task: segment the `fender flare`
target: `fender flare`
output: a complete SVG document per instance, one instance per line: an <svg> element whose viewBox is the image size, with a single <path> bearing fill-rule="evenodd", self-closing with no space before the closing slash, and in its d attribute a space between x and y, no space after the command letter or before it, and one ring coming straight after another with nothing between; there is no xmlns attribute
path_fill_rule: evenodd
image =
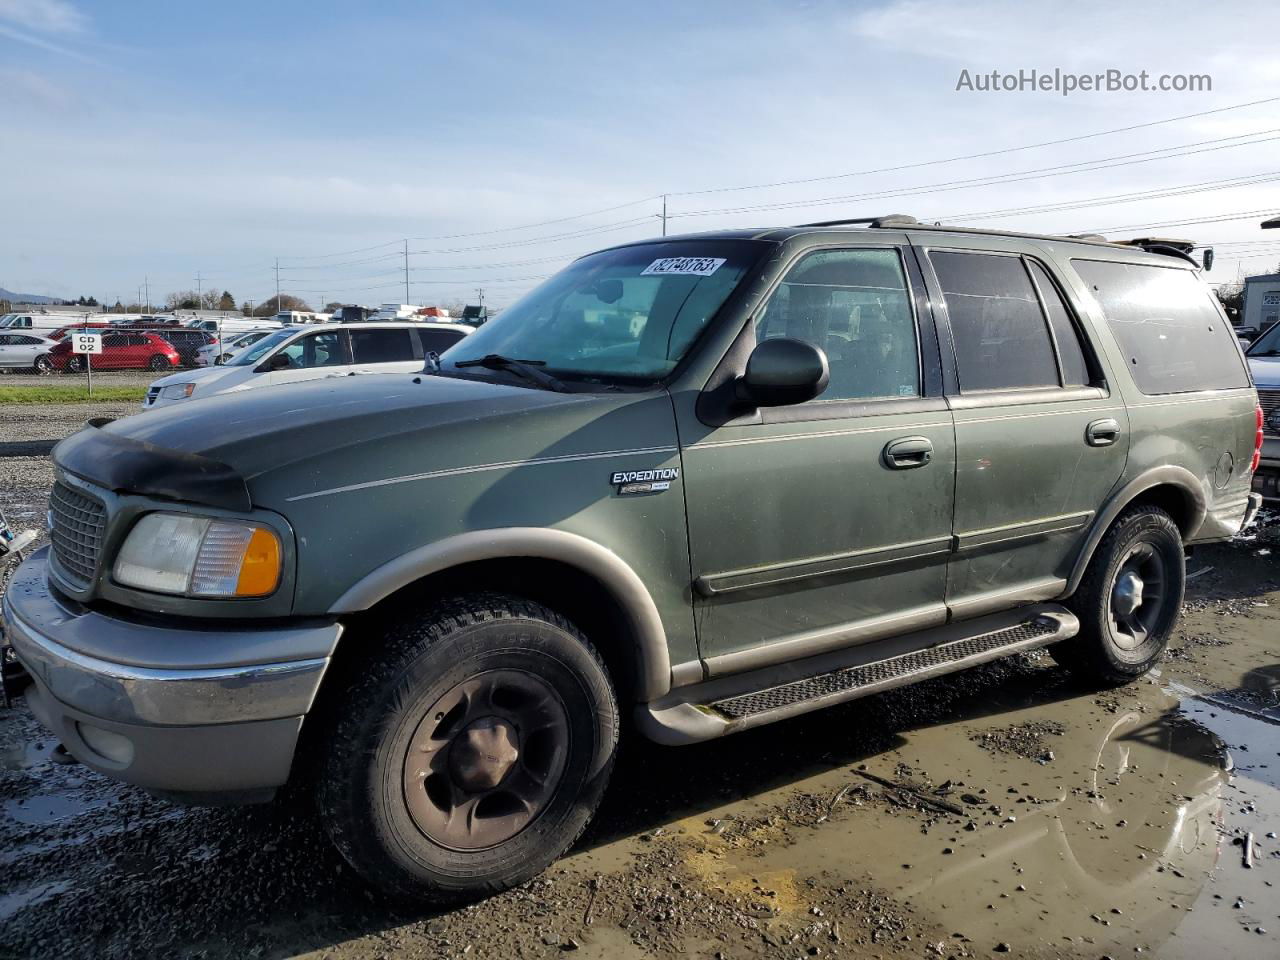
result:
<svg viewBox="0 0 1280 960"><path fill-rule="evenodd" d="M471 562L496 559L531 558L558 561L577 568L600 583L614 599L638 642L637 698L646 701L662 696L671 689L671 665L665 632L656 605L640 577L618 555L584 536L553 529L516 527L471 531L433 542L382 564L351 586L328 609L333 615L365 611L396 591L428 575Z"/></svg>
<svg viewBox="0 0 1280 960"><path fill-rule="evenodd" d="M1099 543L1118 516L1142 493L1158 486L1173 486L1185 495L1191 508L1192 516L1183 534L1184 542L1192 538L1203 523L1208 509L1206 493L1200 481L1186 468L1174 465L1164 465L1149 469L1128 483L1116 493L1096 516L1087 538L1077 558L1063 595L1068 597L1077 589Z"/></svg>

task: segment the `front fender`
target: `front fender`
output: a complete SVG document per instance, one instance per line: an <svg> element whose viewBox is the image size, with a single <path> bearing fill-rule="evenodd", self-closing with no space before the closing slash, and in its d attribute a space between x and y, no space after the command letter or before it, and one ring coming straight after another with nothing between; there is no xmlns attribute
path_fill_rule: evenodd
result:
<svg viewBox="0 0 1280 960"><path fill-rule="evenodd" d="M666 636L656 605L640 577L612 551L580 535L549 528L519 527L471 531L451 536L413 550L378 567L351 586L330 606L329 613L340 615L366 610L405 586L419 579L463 564L492 559L535 558L561 562L574 567L598 581L616 601L639 644L640 675L638 697L649 701L667 693L671 687L671 668Z"/></svg>

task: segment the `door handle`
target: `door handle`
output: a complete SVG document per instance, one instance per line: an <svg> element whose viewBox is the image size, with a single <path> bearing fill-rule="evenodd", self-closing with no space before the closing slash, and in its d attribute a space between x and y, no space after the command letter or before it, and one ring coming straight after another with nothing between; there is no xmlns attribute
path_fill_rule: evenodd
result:
<svg viewBox="0 0 1280 960"><path fill-rule="evenodd" d="M1108 418L1094 421L1089 423L1086 428L1086 443L1091 446L1099 447L1113 444L1118 440L1120 433L1120 427L1116 420Z"/></svg>
<svg viewBox="0 0 1280 960"><path fill-rule="evenodd" d="M911 469L927 465L932 460L933 446L929 439L917 436L897 439L889 442L883 450L884 464L891 469Z"/></svg>

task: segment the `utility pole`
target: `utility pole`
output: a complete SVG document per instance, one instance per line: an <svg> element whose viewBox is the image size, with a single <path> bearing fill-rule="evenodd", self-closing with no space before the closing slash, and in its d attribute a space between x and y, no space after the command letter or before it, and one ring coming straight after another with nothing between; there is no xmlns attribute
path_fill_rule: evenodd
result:
<svg viewBox="0 0 1280 960"><path fill-rule="evenodd" d="M199 270L196 277L197 289L197 294L196 309L199 310L202 306L202 280Z"/></svg>
<svg viewBox="0 0 1280 960"><path fill-rule="evenodd" d="M149 315L152 311L151 308L149 292L149 278L144 275L144 284L146 299L146 304L147 308L146 311Z"/></svg>
<svg viewBox="0 0 1280 960"><path fill-rule="evenodd" d="M410 296L409 263L408 240L404 239L404 262L405 284L405 298L404 303L411 304Z"/></svg>
<svg viewBox="0 0 1280 960"><path fill-rule="evenodd" d="M479 304L481 314L483 317L483 307L484 303L483 296L483 288L477 288L476 292L477 292Z"/></svg>
<svg viewBox="0 0 1280 960"><path fill-rule="evenodd" d="M275 260L276 299L277 312L281 312L280 286L279 263L279 258L277 257Z"/></svg>
<svg viewBox="0 0 1280 960"><path fill-rule="evenodd" d="M663 203L661 216L662 222L662 236L667 236L667 194L663 194L662 199Z"/></svg>

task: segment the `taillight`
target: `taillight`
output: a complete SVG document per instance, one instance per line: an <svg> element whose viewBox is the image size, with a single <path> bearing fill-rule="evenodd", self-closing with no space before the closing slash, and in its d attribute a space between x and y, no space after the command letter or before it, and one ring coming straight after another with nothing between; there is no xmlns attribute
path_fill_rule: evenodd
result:
<svg viewBox="0 0 1280 960"><path fill-rule="evenodd" d="M1249 470L1250 473L1254 473L1259 467L1264 439L1263 425L1264 423L1264 414L1263 409L1260 404L1255 409L1255 444Z"/></svg>

